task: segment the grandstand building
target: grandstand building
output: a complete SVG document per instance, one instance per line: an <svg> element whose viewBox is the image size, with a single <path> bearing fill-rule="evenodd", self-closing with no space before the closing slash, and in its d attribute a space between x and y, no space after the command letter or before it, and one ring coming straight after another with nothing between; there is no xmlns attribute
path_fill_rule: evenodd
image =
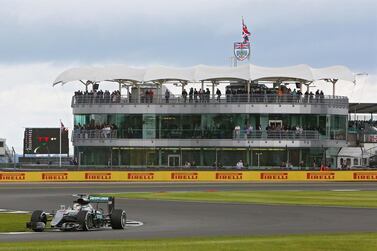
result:
<svg viewBox="0 0 377 251"><path fill-rule="evenodd" d="M241 159L244 166L253 168L270 167L310 167L336 163L337 154L347 143L348 113L349 102L347 97L334 95L337 80L354 81L354 75L347 67L335 66L324 68L312 68L306 65L300 65L281 68L270 68L253 65L244 65L237 67L215 67L200 65L187 68L153 67L143 69L121 66L73 68L61 73L53 84L64 84L74 81L84 84L83 90L76 92L72 99L74 127L72 138L75 158L83 165L105 165L129 167L220 166L235 166ZM333 84L333 95L325 95L312 87L312 83L318 80L325 80ZM101 91L103 81L114 82L114 90Z"/></svg>

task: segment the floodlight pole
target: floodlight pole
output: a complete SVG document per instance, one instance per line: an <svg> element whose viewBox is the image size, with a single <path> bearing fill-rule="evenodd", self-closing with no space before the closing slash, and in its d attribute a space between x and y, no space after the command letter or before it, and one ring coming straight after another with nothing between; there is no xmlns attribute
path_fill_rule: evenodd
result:
<svg viewBox="0 0 377 251"><path fill-rule="evenodd" d="M62 128L61 123L62 123L60 119L60 127L59 125L60 130L59 145L59 166L61 169L61 156L62 152L61 154L62 150L61 152L62 146L62 139L61 141L62 135Z"/></svg>

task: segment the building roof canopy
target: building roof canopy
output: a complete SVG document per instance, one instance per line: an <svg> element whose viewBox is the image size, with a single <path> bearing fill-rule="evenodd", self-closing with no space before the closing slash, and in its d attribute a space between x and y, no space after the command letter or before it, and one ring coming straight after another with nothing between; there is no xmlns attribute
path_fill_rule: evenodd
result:
<svg viewBox="0 0 377 251"><path fill-rule="evenodd" d="M65 71L58 76L53 83L53 85L66 83L79 80L83 81L88 80L93 82L108 81L129 81L142 83L152 81L164 81L175 80L189 82L235 79L250 81L253 80L270 80L275 81L279 79L284 80L301 80L306 82L324 79L339 79L349 81L354 81L354 75L346 66L332 66L324 68L313 68L303 64L294 66L282 67L263 67L251 64L249 65L243 65L236 67L221 67L202 65L198 65L193 67L181 68L177 68L162 66L157 66L146 68L135 68L124 65L117 65L102 67L82 67L72 68Z"/></svg>
<svg viewBox="0 0 377 251"><path fill-rule="evenodd" d="M377 103L349 103L349 113L363 114L364 113L377 113Z"/></svg>

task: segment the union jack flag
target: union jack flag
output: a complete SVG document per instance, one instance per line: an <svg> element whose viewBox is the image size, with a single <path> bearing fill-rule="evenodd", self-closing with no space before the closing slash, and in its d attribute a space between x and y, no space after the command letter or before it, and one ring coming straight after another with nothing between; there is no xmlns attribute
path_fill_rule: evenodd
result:
<svg viewBox="0 0 377 251"><path fill-rule="evenodd" d="M60 130L63 131L68 131L68 127L67 129L62 122L63 121L60 121L61 127L60 125Z"/></svg>

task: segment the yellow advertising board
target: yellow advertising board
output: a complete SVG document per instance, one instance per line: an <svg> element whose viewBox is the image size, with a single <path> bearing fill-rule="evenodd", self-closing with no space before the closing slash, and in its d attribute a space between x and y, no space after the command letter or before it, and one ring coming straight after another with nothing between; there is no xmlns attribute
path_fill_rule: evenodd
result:
<svg viewBox="0 0 377 251"><path fill-rule="evenodd" d="M0 172L0 183L5 182L117 182L121 181L126 182L194 182L198 181L205 182L246 182L250 181L273 182L302 181L314 182L319 181L377 181L377 171L238 171L233 171L57 171L35 172L31 171L27 172Z"/></svg>

